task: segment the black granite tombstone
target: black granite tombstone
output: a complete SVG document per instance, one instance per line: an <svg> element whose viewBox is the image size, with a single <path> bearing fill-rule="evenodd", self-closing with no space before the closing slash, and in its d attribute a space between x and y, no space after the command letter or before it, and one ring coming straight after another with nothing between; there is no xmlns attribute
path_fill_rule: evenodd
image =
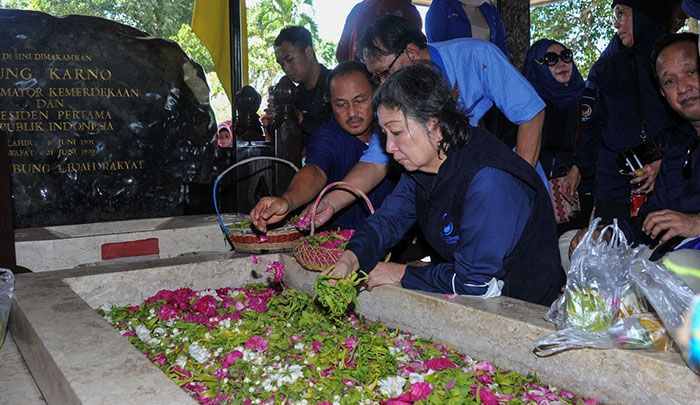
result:
<svg viewBox="0 0 700 405"><path fill-rule="evenodd" d="M186 55L176 43L150 36L133 28L105 19L73 15L59 18L33 11L0 10L0 130L7 132L15 223L16 228L182 215L188 184L209 182L215 135L214 115L209 105L209 93L202 69Z"/></svg>

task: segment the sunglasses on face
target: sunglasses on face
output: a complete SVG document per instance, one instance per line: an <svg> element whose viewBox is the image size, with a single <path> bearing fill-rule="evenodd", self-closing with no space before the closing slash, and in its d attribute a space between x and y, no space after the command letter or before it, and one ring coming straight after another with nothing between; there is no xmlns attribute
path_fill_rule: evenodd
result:
<svg viewBox="0 0 700 405"><path fill-rule="evenodd" d="M403 53L404 53L405 49L397 53L394 59L385 70L382 71L371 76L372 80L377 84L380 84L383 80L387 78L391 71L391 69L396 62Z"/></svg>
<svg viewBox="0 0 700 405"><path fill-rule="evenodd" d="M689 180L693 173L694 165L694 161L695 155L700 144L700 138L695 137L689 146L686 153L686 157L683 163L682 168L682 174L685 180Z"/></svg>
<svg viewBox="0 0 700 405"><path fill-rule="evenodd" d="M548 66L555 66L560 59L565 63L572 63L573 53L570 49L563 49L560 54L553 52L548 52L541 58L535 61L541 65L545 64Z"/></svg>

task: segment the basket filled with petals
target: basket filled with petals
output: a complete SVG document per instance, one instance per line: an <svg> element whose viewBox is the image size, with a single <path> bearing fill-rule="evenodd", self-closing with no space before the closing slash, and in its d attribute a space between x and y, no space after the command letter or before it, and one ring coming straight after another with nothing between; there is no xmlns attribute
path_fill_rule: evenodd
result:
<svg viewBox="0 0 700 405"><path fill-rule="evenodd" d="M264 234L255 231L251 225L250 219L233 223L228 229L227 238L237 252L258 253L264 253L290 251L301 241L301 235L292 221L275 228L269 230Z"/></svg>
<svg viewBox="0 0 700 405"><path fill-rule="evenodd" d="M353 234L354 230L348 229L342 229L331 231L324 231L316 233L314 225L316 210L323 195L329 190L334 187L340 186L347 189L363 198L367 205L370 213L374 214L374 209L371 202L366 195L355 186L346 182L335 182L326 186L319 194L314 203L310 212L310 235L302 239L301 242L294 247L294 256L298 263L307 270L323 272L333 266L340 257Z"/></svg>

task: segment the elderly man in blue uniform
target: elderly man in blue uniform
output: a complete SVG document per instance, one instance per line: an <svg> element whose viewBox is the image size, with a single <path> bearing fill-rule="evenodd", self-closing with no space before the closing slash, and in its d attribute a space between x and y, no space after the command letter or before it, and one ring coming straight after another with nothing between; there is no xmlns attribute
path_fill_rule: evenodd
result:
<svg viewBox="0 0 700 405"><path fill-rule="evenodd" d="M395 16L383 16L378 18L365 30L359 42L363 62L378 83L401 67L417 61L431 61L437 65L448 80L460 106L469 119L470 125L477 127L482 116L495 104L513 123L518 124L517 153L534 167L538 163L545 104L531 85L510 63L499 49L490 42L466 38L428 44L425 35L403 19ZM354 184L364 191L372 189L385 175L390 158L382 149L379 138L375 137L360 162L348 175L345 180ZM352 201L348 193L332 192L325 196L316 217L321 224L334 212Z"/></svg>
<svg viewBox="0 0 700 405"><path fill-rule="evenodd" d="M342 179L356 163L365 150L375 128L372 107L373 85L364 66L360 62L349 61L341 64L329 73L328 79L333 117L312 136L309 143L305 166L295 175L286 191L279 197L268 196L261 199L251 212L252 224L265 233L268 224L278 222L295 209L309 202L328 184ZM361 202L357 202L338 213L331 220L331 225L346 229L352 229L369 214ZM386 179L368 195L373 205L378 206L393 188L393 182Z"/></svg>

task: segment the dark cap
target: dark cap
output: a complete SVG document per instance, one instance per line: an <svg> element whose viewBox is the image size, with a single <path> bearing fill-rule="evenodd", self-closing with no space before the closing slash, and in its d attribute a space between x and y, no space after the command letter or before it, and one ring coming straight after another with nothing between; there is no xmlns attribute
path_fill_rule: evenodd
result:
<svg viewBox="0 0 700 405"><path fill-rule="evenodd" d="M668 0L612 0L611 8L618 4L628 6L636 11L644 14L648 17L660 23L665 26L672 15L674 1Z"/></svg>

